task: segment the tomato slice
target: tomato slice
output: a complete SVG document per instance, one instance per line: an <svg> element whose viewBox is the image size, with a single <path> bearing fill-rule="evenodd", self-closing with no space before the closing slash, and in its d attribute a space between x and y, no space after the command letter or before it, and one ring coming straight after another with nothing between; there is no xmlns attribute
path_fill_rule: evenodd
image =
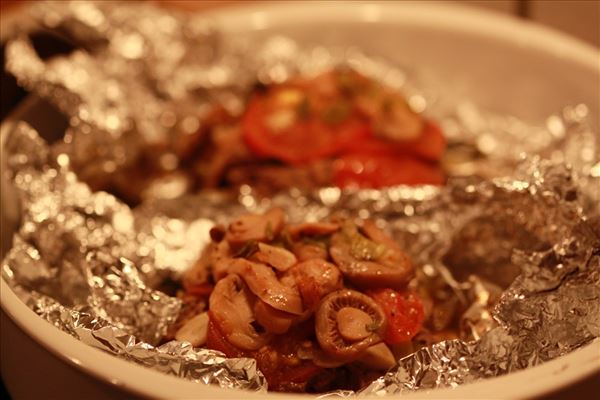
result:
<svg viewBox="0 0 600 400"><path fill-rule="evenodd" d="M350 143L347 147L347 151L353 153L363 153L375 155L386 155L390 156L397 155L413 155L419 158L430 161L439 161L445 152L446 146L446 140L441 130L437 124L426 119L423 131L419 137L411 140L394 142L373 136L368 137L363 140Z"/></svg>
<svg viewBox="0 0 600 400"><path fill-rule="evenodd" d="M333 165L333 183L337 186L342 187L377 188L404 184L409 185L429 184L441 186L444 182L444 175L439 167L422 161L413 157L405 155L399 155L358 153L345 155L335 161Z"/></svg>
<svg viewBox="0 0 600 400"><path fill-rule="evenodd" d="M396 344L410 341L421 329L424 318L424 314L422 302L416 293L410 291L402 292L398 292L388 288L384 288L367 292L382 308L386 315L388 323L384 340L388 344Z"/></svg>
<svg viewBox="0 0 600 400"><path fill-rule="evenodd" d="M369 124L356 114L351 112L340 121L333 123L325 122L318 112L313 112L303 117L298 117L294 108L280 108L273 105L274 99L280 91L274 90L272 94L255 96L249 103L241 122L243 138L248 147L259 157L272 158L292 164L300 164L337 154L350 144L368 136L369 132ZM274 117L283 116L284 120L280 129L274 129L270 123Z"/></svg>

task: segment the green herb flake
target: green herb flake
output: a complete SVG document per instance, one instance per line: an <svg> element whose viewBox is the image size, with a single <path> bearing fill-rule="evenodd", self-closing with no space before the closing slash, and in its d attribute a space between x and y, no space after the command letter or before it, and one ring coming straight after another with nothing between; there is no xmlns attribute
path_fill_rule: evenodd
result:
<svg viewBox="0 0 600 400"><path fill-rule="evenodd" d="M374 242L366 238L360 234L356 233L351 242L350 251L351 255L356 259L369 261L373 260L377 260L384 254L387 249L385 245Z"/></svg>
<svg viewBox="0 0 600 400"><path fill-rule="evenodd" d="M343 101L339 101L332 104L323 110L321 117L322 117L323 121L329 124L338 124L342 122L347 119L350 114L350 106L348 102Z"/></svg>
<svg viewBox="0 0 600 400"><path fill-rule="evenodd" d="M294 244L291 236L289 231L286 229L284 229L281 234L280 236L283 247L289 250L292 249Z"/></svg>
<svg viewBox="0 0 600 400"><path fill-rule="evenodd" d="M375 321L365 326L366 330L370 332L374 332L380 329L381 325L381 323Z"/></svg>
<svg viewBox="0 0 600 400"><path fill-rule="evenodd" d="M323 249L327 250L327 249L329 245L329 236L323 235L321 236L304 236L301 240L304 244L317 246Z"/></svg>
<svg viewBox="0 0 600 400"><path fill-rule="evenodd" d="M248 258L250 257L259 250L258 245L258 243L254 240L250 240L245 243L244 244L234 256L234 257L241 258Z"/></svg>

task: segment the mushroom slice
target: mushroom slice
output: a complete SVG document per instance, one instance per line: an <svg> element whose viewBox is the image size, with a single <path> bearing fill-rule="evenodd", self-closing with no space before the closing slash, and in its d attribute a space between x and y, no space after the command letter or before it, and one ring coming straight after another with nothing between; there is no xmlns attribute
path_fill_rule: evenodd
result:
<svg viewBox="0 0 600 400"><path fill-rule="evenodd" d="M413 276L414 269L407 255L399 249L397 245L392 246L389 242L373 241L360 234L353 223L347 223L342 230L332 236L329 253L346 278L359 288L370 288L385 287L399 289L405 286Z"/></svg>
<svg viewBox="0 0 600 400"><path fill-rule="evenodd" d="M181 341L186 341L192 344L193 347L197 347L203 345L207 341L208 321L209 321L207 312L200 313L186 322L175 334L175 339Z"/></svg>
<svg viewBox="0 0 600 400"><path fill-rule="evenodd" d="M222 240L218 243L210 243L207 249L209 259L208 260L211 269L213 280L216 282L228 275L228 261L232 256L230 247L227 241Z"/></svg>
<svg viewBox="0 0 600 400"><path fill-rule="evenodd" d="M284 212L279 208L274 208L262 215L250 214L241 216L230 224L225 234L225 238L233 248L237 248L249 241L269 241L279 234L284 224Z"/></svg>
<svg viewBox="0 0 600 400"><path fill-rule="evenodd" d="M263 346L268 342L269 336L261 333L257 332L253 325L254 319L252 307L252 295L242 280L238 275L232 274L220 280L216 285L209 299L209 304L210 316L230 343L239 348L245 350L257 350Z"/></svg>
<svg viewBox="0 0 600 400"><path fill-rule="evenodd" d="M288 229L290 234L292 238L297 238L304 235L309 236L321 236L330 235L334 233L340 229L340 225L336 223L330 222L317 222L315 223L303 223L295 225L291 225Z"/></svg>
<svg viewBox="0 0 600 400"><path fill-rule="evenodd" d="M292 247L292 251L295 255L299 261L306 261L312 259L322 259L324 260L328 258L328 253L326 248L317 244L307 243L294 243Z"/></svg>
<svg viewBox="0 0 600 400"><path fill-rule="evenodd" d="M384 343L380 343L375 345L368 348L361 357L359 361L361 363L372 369L383 370L387 370L391 368L396 364L396 360L393 353L388 346Z"/></svg>
<svg viewBox="0 0 600 400"><path fill-rule="evenodd" d="M271 266L279 271L285 271L297 263L297 260L294 254L284 248L273 246L263 243L258 243L258 251L253 254L251 258Z"/></svg>
<svg viewBox="0 0 600 400"><path fill-rule="evenodd" d="M331 293L323 299L315 315L315 327L317 339L321 347L326 354L339 360L350 361L358 358L368 348L382 341L382 336L385 331L386 325L385 315L377 303L367 296L357 291L343 289ZM345 321L344 318L352 317L361 313L361 323L365 325L363 330L353 325L352 321ZM364 330L369 334L364 337ZM363 312L368 318L363 317ZM338 315L342 310L342 316ZM357 309L355 311L348 309Z"/></svg>
<svg viewBox="0 0 600 400"><path fill-rule="evenodd" d="M254 310L256 321L269 332L276 334L282 334L288 331L295 316L294 315L277 310L260 300L257 300L254 306Z"/></svg>
<svg viewBox="0 0 600 400"><path fill-rule="evenodd" d="M275 309L292 314L299 315L303 312L302 300L299 292L297 288L287 286L282 284L277 278L274 271L269 267L263 264L253 262L239 258L230 260L229 272L239 274L248 286L251 291L263 301Z"/></svg>
<svg viewBox="0 0 600 400"><path fill-rule="evenodd" d="M294 265L286 274L285 277L291 276L303 299L304 308L312 312L317 306L321 299L328 294L342 288L343 285L341 271L333 264L321 259L311 259Z"/></svg>
<svg viewBox="0 0 600 400"><path fill-rule="evenodd" d="M373 220L368 219L364 221L364 222L361 228L362 232L371 240L377 243L383 244L390 249L395 251L402 252L401 248L396 241L395 241L388 235L378 227Z"/></svg>

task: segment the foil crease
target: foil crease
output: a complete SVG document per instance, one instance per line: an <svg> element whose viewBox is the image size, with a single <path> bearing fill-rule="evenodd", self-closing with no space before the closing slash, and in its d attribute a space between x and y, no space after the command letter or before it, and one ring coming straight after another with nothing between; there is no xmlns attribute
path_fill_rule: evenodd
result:
<svg viewBox="0 0 600 400"><path fill-rule="evenodd" d="M13 240L13 246L3 261L2 274L27 305L52 324L83 342L127 360L170 374L196 381L260 391L265 388L264 378L257 372L254 359L227 359L219 352L203 349L193 349L188 342L169 342L156 347L162 340L169 325L176 319L180 306L179 300L147 286L141 278L142 274L133 260L145 260L134 229L134 216L129 208L111 195L102 192L92 193L86 185L79 182L67 163L49 158L49 148L26 123L20 123L7 140L6 151L9 156L7 166L21 200L21 227Z"/></svg>
<svg viewBox="0 0 600 400"><path fill-rule="evenodd" d="M275 204L284 208L293 221L318 220L337 213L377 220L411 254L424 280L443 282L468 309L463 316L461 340L445 341L423 349L401 360L397 366L357 395L378 395L458 385L533 366L587 344L600 335L600 162L597 128L590 123L591 110L582 104L565 107L539 126L480 110L465 100L444 104L435 94L435 83L425 82L357 49L304 47L286 37L274 36L259 44L226 37L200 17L166 12L143 3L77 2L43 2L31 9L39 26L73 37L83 48L68 55L42 61L23 31L6 45L7 69L16 76L20 84L52 103L71 119L63 141L49 146L29 127L21 123L6 142L7 168L21 201L21 227L3 264L3 277L30 308L60 329L90 345L136 363L190 380L252 390L266 390L266 383L252 359L224 359L220 353L175 342L158 345L180 308L179 301L153 289L165 277L176 278L196 260L207 240L210 227L247 211L262 211ZM445 167L453 177L444 189L422 186L345 192L333 187L308 193L293 190L270 199L259 198L246 186L235 196L216 193L189 194L175 199L152 199L133 210L108 193L92 192L78 177L102 177L128 167L142 150L196 129L205 104L218 101L233 113L240 112L242 101L254 82L280 82L295 73L309 74L341 64L348 65L403 91L412 107L438 117L451 142ZM349 396L355 393L341 392L330 395Z"/></svg>

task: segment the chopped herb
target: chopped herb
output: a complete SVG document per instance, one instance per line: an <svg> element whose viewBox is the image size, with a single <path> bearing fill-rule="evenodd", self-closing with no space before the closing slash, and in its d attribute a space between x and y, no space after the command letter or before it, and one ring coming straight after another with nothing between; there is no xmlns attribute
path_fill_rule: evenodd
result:
<svg viewBox="0 0 600 400"><path fill-rule="evenodd" d="M350 113L350 106L347 102L343 101L339 101L332 104L323 110L321 117L326 123L331 124L337 124L342 122L347 119Z"/></svg>
<svg viewBox="0 0 600 400"><path fill-rule="evenodd" d="M382 244L376 243L366 238L357 232L352 238L351 242L350 251L351 255L355 258L361 260L377 260L384 254L386 250L386 246Z"/></svg>
<svg viewBox="0 0 600 400"><path fill-rule="evenodd" d="M380 323L375 321L365 326L367 331L372 332L374 332L380 329L381 325Z"/></svg>
<svg viewBox="0 0 600 400"><path fill-rule="evenodd" d="M284 229L281 234L280 236L282 244L282 248L283 247L287 249L292 249L293 245L293 241L289 232L287 229Z"/></svg>
<svg viewBox="0 0 600 400"><path fill-rule="evenodd" d="M305 236L301 239L304 244L310 245L314 245L322 248L326 250L328 247L330 236L326 235L321 235L323 236Z"/></svg>
<svg viewBox="0 0 600 400"><path fill-rule="evenodd" d="M251 256L258 251L258 244L255 240L250 240L246 242L234 256L235 257L247 258Z"/></svg>

